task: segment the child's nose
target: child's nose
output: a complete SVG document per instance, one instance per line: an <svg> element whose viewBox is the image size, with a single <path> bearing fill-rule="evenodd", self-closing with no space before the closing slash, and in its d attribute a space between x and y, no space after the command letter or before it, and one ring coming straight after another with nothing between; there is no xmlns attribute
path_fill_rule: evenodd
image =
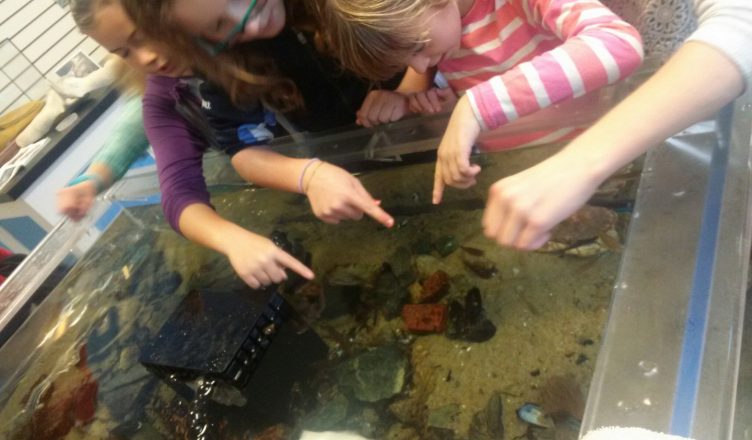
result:
<svg viewBox="0 0 752 440"><path fill-rule="evenodd" d="M157 56L156 53L152 52L148 50L136 50L136 57L137 61L142 67L147 67L156 61Z"/></svg>
<svg viewBox="0 0 752 440"><path fill-rule="evenodd" d="M415 55L411 58L408 64L412 68L417 72L422 74L426 72L428 68L429 62L430 61L428 57Z"/></svg>

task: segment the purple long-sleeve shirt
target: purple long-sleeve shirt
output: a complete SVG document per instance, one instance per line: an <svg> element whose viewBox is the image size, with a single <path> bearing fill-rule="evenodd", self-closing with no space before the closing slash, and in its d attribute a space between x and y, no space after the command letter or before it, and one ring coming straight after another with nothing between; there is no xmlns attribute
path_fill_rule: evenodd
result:
<svg viewBox="0 0 752 440"><path fill-rule="evenodd" d="M154 151L158 171L161 194L161 202L165 217L174 230L179 231L179 218L185 208L193 203L201 203L210 206L210 197L203 174L202 157L208 147L201 136L177 110L176 104L181 98L181 93L190 94L187 85L181 83L180 79L161 76L149 76L143 100L143 115L145 131ZM195 99L195 97L185 96L181 99Z"/></svg>
<svg viewBox="0 0 752 440"><path fill-rule="evenodd" d="M240 148L264 144L266 140L253 131L254 136L249 141L248 130L237 130L267 121L262 107L247 106L241 110L226 112L231 103L225 94L202 88L203 99L209 101L209 110L199 103L205 118L188 121L175 105L199 100L185 80L156 76L149 76L143 101L144 123L146 134L154 150L158 169L164 214L170 225L179 233L179 218L186 206L196 203L210 205L210 198L203 175L202 156L208 148L207 138L211 138L213 145L231 155ZM373 84L341 70L339 62L319 53L307 42L312 40L312 36L285 28L274 38L255 41L265 54L273 59L282 74L293 81L305 103L304 109L290 114L289 118L301 130L314 132L353 123L357 111ZM401 78L399 74L390 82L383 84L386 88L396 87Z"/></svg>

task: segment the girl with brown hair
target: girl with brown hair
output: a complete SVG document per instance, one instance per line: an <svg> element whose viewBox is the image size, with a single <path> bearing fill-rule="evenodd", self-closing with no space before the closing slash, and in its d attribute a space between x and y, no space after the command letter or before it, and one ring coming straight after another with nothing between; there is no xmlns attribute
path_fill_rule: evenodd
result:
<svg viewBox="0 0 752 440"><path fill-rule="evenodd" d="M168 222L189 239L226 255L238 275L253 288L286 279L285 269L292 269L308 279L313 278L312 270L274 245L272 241L224 219L212 209L201 166L203 154L210 145L227 153L234 167L243 178L263 186L306 194L317 217L332 224L347 219L360 219L365 213L390 228L394 221L366 191L357 179L343 169L316 159L297 159L285 157L261 147L280 131L273 114L259 101L268 99L278 105L292 108L296 104L291 82L268 76L269 70L255 76L241 71L250 86L233 95L241 108L234 107L225 94L211 83L198 81L193 77L195 57L182 59L175 50L137 28L118 0L73 0L72 11L80 28L111 52L120 56L136 68L148 74L143 109L145 132L154 149L159 174L163 208ZM177 49L190 40L180 41L176 35ZM364 95L369 85L359 82ZM319 123L337 123L321 118ZM353 78L352 87L357 85Z"/></svg>

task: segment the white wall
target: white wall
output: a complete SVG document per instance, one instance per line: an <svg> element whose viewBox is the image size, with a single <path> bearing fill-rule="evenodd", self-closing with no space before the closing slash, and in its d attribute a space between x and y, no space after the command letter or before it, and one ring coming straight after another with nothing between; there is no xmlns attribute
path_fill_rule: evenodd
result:
<svg viewBox="0 0 752 440"><path fill-rule="evenodd" d="M49 89L48 79L54 81L57 77L55 73L68 59L80 51L99 63L106 53L96 42L80 33L73 22L67 7L62 7L54 0L0 0L0 114L29 100L42 98Z"/></svg>

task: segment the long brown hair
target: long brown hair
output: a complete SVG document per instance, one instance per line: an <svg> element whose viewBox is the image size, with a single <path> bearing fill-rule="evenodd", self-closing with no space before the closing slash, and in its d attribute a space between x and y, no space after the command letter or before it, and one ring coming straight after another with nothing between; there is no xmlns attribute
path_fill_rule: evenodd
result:
<svg viewBox="0 0 752 440"><path fill-rule="evenodd" d="M170 11L175 0L120 0L140 31L148 38L167 44L171 55L183 60L190 60L191 67L208 80L222 87L236 105L240 107L261 99L280 111L285 112L303 107L303 100L293 81L280 75L274 61L267 56L254 51L252 44L242 44L234 46L216 56L212 56L198 45L194 37L181 29L172 20ZM314 23L311 12L306 6L306 0L286 0L287 24L300 26L306 29L313 29Z"/></svg>

